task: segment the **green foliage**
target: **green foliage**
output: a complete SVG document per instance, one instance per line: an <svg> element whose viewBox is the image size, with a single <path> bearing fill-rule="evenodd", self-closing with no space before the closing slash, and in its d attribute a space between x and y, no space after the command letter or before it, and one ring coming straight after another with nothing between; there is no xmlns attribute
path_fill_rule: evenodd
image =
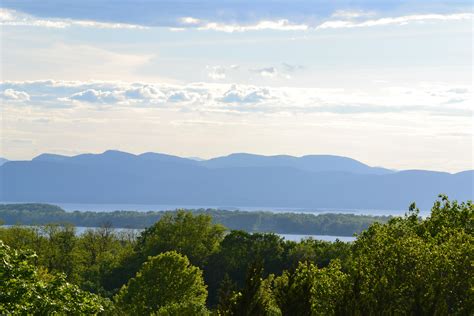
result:
<svg viewBox="0 0 474 316"><path fill-rule="evenodd" d="M42 314L46 315L51 314L66 314L70 315L93 314L97 314L104 311L104 307L108 305L107 301L93 294L81 290L76 286L67 282L63 275L55 276L42 273L31 263L36 259L36 255L32 252L15 250L6 245L0 240L0 285L0 314Z"/></svg>
<svg viewBox="0 0 474 316"><path fill-rule="evenodd" d="M20 250L32 249L37 255L34 260L37 265L50 272L65 274L67 280L79 285L82 289L108 296L112 294L104 290L110 286L108 277L113 269L120 265L121 259L133 252L134 238L123 233L115 232L105 227L87 231L81 235L75 234L74 228L70 226L48 225L43 227L27 227L15 226L8 228L0 228L0 239L12 248Z"/></svg>
<svg viewBox="0 0 474 316"><path fill-rule="evenodd" d="M473 280L474 237L472 233L474 210L472 203L451 203L444 196L441 201L436 202L433 208L432 216L422 221L417 217L418 213L414 205L409 214L403 218L394 218L384 225L375 224L359 236L353 247L354 255L354 264L351 272L353 285L351 310L363 315L380 313L393 314L440 315L451 314L466 315L474 310L472 286Z"/></svg>
<svg viewBox="0 0 474 316"><path fill-rule="evenodd" d="M262 277L263 271L262 263L256 262L250 266L247 273L245 284L241 292L234 292L230 300L231 304L228 305L229 310L224 310L222 314L226 315L253 316L251 315L273 316L277 316L281 315L281 311L277 305L271 289L273 279L273 275L270 275L265 281Z"/></svg>
<svg viewBox="0 0 474 316"><path fill-rule="evenodd" d="M156 312L162 315L174 315L173 313L181 310L183 311L204 310L200 307L205 305L207 291L202 276L202 272L198 268L191 265L188 259L184 256L173 251L171 252L166 252L154 257L150 257L143 265L135 277L130 279L127 285L122 288L115 298L118 306L122 310L127 314L147 315Z"/></svg>
<svg viewBox="0 0 474 316"><path fill-rule="evenodd" d="M194 216L191 212L179 211L173 214L167 213L157 222L152 226L146 229L139 238L137 248L140 254L146 257L155 255L164 252L174 250L187 256L192 263L202 267L206 262L208 257L219 248L219 244L223 237L225 229L222 225L214 225L210 216L206 215L198 215Z"/></svg>
<svg viewBox="0 0 474 316"><path fill-rule="evenodd" d="M290 247L288 256L292 267L296 267L299 262L310 262L314 263L319 267L323 267L328 266L331 260L336 259L340 260L342 262L344 270L347 270L351 259L351 244L337 240L334 242L321 241L310 238L297 243L295 243Z"/></svg>
<svg viewBox="0 0 474 316"><path fill-rule="evenodd" d="M282 276L275 279L274 286L274 291L277 303L284 315L334 315L344 296L344 292L347 285L348 275L342 272L339 260L331 261L330 266L320 269L312 263L304 262L300 262L295 271L291 272L285 271Z"/></svg>
<svg viewBox="0 0 474 316"><path fill-rule="evenodd" d="M209 290L208 306L218 315L471 315L474 308L474 206L472 202L460 203L441 197L433 206L430 218L421 219L414 203L405 217L395 217L384 223L375 223L361 233L353 243L327 242L309 239L298 242L287 241L272 233L251 233L233 230L225 234L223 226L215 225L216 216L231 216L227 212L201 210L196 213L182 211L161 213L159 221L146 230L138 237L132 232L117 232L106 226L77 235L74 227L66 225L49 225L42 227L0 227L0 309L0 314L79 314L107 312L112 314L209 315L205 304L207 293L201 270ZM290 227L273 217L273 222L257 211L255 217L245 215L244 227ZM107 298L113 296L122 287L115 298L119 309L90 291ZM311 227L314 217L308 217L309 226L302 222L300 227ZM331 227L330 221L320 227ZM47 212L41 205L38 211ZM59 215L62 210L51 210Z"/></svg>
<svg viewBox="0 0 474 316"><path fill-rule="evenodd" d="M169 304L160 308L157 313L153 313L153 315L164 316L206 316L210 314L209 310L205 306L205 305L200 303L196 303L191 301L192 302L176 303Z"/></svg>
<svg viewBox="0 0 474 316"><path fill-rule="evenodd" d="M205 276L206 282L209 286L210 300L211 305L215 305L219 286L226 275L234 281L239 290L244 286L247 272L250 266L257 261L262 262L262 272L264 277L271 273L276 274L281 274L287 265L287 256L288 250L284 239L274 234L267 234L257 233L251 234L241 231L232 231L226 235L220 246L220 250L210 257L208 265L205 268Z"/></svg>

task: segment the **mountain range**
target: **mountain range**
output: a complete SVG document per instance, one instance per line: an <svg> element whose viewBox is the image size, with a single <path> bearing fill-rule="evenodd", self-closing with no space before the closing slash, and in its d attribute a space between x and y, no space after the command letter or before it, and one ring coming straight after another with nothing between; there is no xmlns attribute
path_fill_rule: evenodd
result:
<svg viewBox="0 0 474 316"><path fill-rule="evenodd" d="M241 153L205 160L186 158L150 152L139 155L110 150L100 154L83 154L72 157L52 154L42 154L29 161L6 161L0 167L0 201L32 202L152 204L216 206L221 205L234 206L302 208L406 209L413 200L423 209L430 208L439 193L449 194L450 199L473 200L473 170L453 174L442 172L419 170L396 171L379 167L372 167L351 158L328 155L312 155L296 157L286 155L268 156Z"/></svg>

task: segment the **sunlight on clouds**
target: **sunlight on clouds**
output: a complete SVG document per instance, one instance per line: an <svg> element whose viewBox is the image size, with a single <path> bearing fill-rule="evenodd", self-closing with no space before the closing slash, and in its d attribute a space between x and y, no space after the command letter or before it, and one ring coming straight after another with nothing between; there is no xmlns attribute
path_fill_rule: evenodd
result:
<svg viewBox="0 0 474 316"><path fill-rule="evenodd" d="M225 32L229 33L238 32L254 31L267 30L290 31L304 31L309 29L309 26L305 24L296 24L292 23L286 19L279 19L281 20L272 21L264 20L252 25L227 24L212 22L208 22L197 26L197 30L208 30Z"/></svg>
<svg viewBox="0 0 474 316"><path fill-rule="evenodd" d="M342 115L357 115L364 114L379 115L389 113L426 113L430 115L439 115L468 117L472 115L472 87L446 84L433 84L423 83L415 87L393 86L376 88L372 87L368 90L356 89L272 87L235 84L198 83L181 85L161 83L122 82L104 81L49 81L6 81L0 84L1 96L5 99L20 101L25 105L37 107L50 107L55 104L72 107L78 104L106 104L119 107L168 107L185 110L197 110L201 112L214 112L245 113L250 112L271 114L282 113L330 113Z"/></svg>

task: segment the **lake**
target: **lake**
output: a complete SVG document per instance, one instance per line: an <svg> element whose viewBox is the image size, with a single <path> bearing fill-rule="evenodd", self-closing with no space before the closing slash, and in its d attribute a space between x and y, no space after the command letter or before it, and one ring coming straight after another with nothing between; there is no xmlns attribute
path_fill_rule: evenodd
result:
<svg viewBox="0 0 474 316"><path fill-rule="evenodd" d="M286 240L298 242L304 239L312 238L318 240L334 242L334 241L339 240L345 242L351 242L355 240L355 237L343 236L318 235L313 235L293 234L275 234L282 237ZM119 232L130 232L139 233L144 230L142 229L118 228L113 228L114 231ZM99 227L83 227L79 226L75 227L77 235L79 235L90 229L96 229ZM4 225L0 227L5 227L9 228L15 225ZM28 227L32 227L33 226L24 225Z"/></svg>
<svg viewBox="0 0 474 316"><path fill-rule="evenodd" d="M314 239L333 242L339 240L345 242L351 242L355 240L355 237L341 236L318 235L312 235L292 234L276 234L288 240L298 242L304 239L312 238ZM131 231L139 233L143 230L141 229L114 228L117 232L124 231ZM94 229L94 227L75 227L78 234L84 233L88 229Z"/></svg>

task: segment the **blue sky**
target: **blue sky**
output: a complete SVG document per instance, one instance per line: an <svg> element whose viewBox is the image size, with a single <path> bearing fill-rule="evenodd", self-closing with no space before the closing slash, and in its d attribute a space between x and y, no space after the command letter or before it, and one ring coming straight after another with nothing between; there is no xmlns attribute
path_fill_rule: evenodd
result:
<svg viewBox="0 0 474 316"><path fill-rule="evenodd" d="M152 151L188 156L212 157L237 152L302 155L309 154L333 154L349 156L371 164L400 169L422 168L455 172L473 168L472 153L473 122L472 116L472 4L468 1L26 1L3 0L0 9L1 41L1 72L0 95L2 105L1 156L11 159L28 159L42 152L70 154L118 149L136 153Z"/></svg>

